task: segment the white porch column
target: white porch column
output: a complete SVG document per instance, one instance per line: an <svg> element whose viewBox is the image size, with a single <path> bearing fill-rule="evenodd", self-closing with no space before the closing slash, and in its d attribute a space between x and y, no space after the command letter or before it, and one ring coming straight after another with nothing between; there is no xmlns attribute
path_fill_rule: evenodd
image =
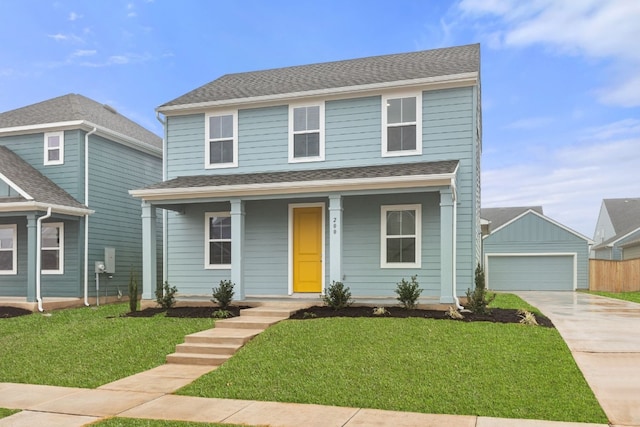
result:
<svg viewBox="0 0 640 427"><path fill-rule="evenodd" d="M142 204L142 290L141 294L143 299L151 300L155 299L155 292L157 288L157 258L156 207L147 202L143 201Z"/></svg>
<svg viewBox="0 0 640 427"><path fill-rule="evenodd" d="M231 208L230 212L231 218L231 234L232 238L231 251L231 280L235 285L236 299L241 301L245 299L244 270L243 254L244 246L245 224L245 220L244 201L237 199L231 199Z"/></svg>
<svg viewBox="0 0 640 427"><path fill-rule="evenodd" d="M329 229L330 237L329 235L330 269L330 281L341 282L343 277L342 264L343 245L342 240L343 229L342 222L343 212L341 195L329 195L329 212L330 216Z"/></svg>
<svg viewBox="0 0 640 427"><path fill-rule="evenodd" d="M454 243L455 234L453 228L455 223L454 218L454 203L452 190L448 188L440 191L441 200L440 203L440 229L441 239L440 243L441 257L441 278L440 303L450 304L455 302L452 294L455 264Z"/></svg>

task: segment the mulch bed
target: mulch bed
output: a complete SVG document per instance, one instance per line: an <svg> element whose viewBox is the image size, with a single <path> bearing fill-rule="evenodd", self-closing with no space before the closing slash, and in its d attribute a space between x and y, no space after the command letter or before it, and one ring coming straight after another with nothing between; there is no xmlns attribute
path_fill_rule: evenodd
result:
<svg viewBox="0 0 640 427"><path fill-rule="evenodd" d="M10 318L15 317L32 314L32 311L19 308L15 307L5 306L0 306L0 318Z"/></svg>
<svg viewBox="0 0 640 427"><path fill-rule="evenodd" d="M166 317L187 318L212 318L214 311L218 310L218 307L210 306L193 306L191 307L173 307L168 309L164 309L160 307L151 307L139 311L126 313L124 316L129 317L151 317L164 312ZM231 313L231 317L236 317L240 315L240 309L249 308L248 306L230 306L227 310Z"/></svg>
<svg viewBox="0 0 640 427"><path fill-rule="evenodd" d="M381 318L385 317L400 318L416 317L423 318L451 320L457 320L449 317L446 311L418 309L408 310L401 307L386 307L387 313L383 315L374 315L374 307L370 306L352 306L338 310L334 310L326 306L314 306L308 308L299 310L291 315L290 319L306 320L315 318L338 317L374 317ZM483 315L463 312L464 318L456 321L470 322L481 321L497 323L519 323L522 318L516 309L509 309L493 308L489 314ZM553 323L547 318L536 314L536 319L539 325L547 327L554 327Z"/></svg>

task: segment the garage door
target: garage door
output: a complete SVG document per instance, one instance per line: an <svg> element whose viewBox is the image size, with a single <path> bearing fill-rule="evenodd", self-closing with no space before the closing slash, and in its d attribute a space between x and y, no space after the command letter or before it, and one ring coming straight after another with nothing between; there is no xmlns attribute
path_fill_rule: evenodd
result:
<svg viewBox="0 0 640 427"><path fill-rule="evenodd" d="M488 289L495 290L513 291L538 290L574 290L574 257L569 255L521 256L494 256L488 255L487 283Z"/></svg>

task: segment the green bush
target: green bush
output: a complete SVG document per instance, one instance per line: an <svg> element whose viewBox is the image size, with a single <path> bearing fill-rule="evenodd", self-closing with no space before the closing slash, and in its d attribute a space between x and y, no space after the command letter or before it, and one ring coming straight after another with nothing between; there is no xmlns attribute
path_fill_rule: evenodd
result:
<svg viewBox="0 0 640 427"><path fill-rule="evenodd" d="M128 287L129 305L130 312L136 312L138 308L138 285L137 276L135 271L132 267L130 274L130 279Z"/></svg>
<svg viewBox="0 0 640 427"><path fill-rule="evenodd" d="M163 288L157 289L155 293L156 295L156 300L159 305L164 309L168 309L175 305L175 294L177 291L177 287L173 286L170 286L168 282L164 282Z"/></svg>
<svg viewBox="0 0 640 427"><path fill-rule="evenodd" d="M467 309L474 313L481 314L487 314L491 312L488 306L495 298L495 294L489 297L485 285L485 276L483 268L478 264L475 271L475 288L472 292L469 288L466 293L467 298L467 302L465 306Z"/></svg>
<svg viewBox="0 0 640 427"><path fill-rule="evenodd" d="M402 278L401 282L397 283L397 286L394 292L398 295L397 299L402 305L406 309L413 309L416 307L418 299L422 291L419 287L417 280L417 275L413 275L415 276L411 276L411 283Z"/></svg>
<svg viewBox="0 0 640 427"><path fill-rule="evenodd" d="M333 281L331 285L329 286L325 295L321 296L322 299L325 304L335 310L337 310L348 307L354 303L353 299L351 297L350 287L345 287L342 282Z"/></svg>
<svg viewBox="0 0 640 427"><path fill-rule="evenodd" d="M233 298L234 294L234 284L229 280L221 280L218 287L212 289L213 294L212 302L217 303L221 310L227 310Z"/></svg>
<svg viewBox="0 0 640 427"><path fill-rule="evenodd" d="M229 310L223 309L218 309L213 312L212 314L212 318L223 319L229 318L233 316L231 312Z"/></svg>

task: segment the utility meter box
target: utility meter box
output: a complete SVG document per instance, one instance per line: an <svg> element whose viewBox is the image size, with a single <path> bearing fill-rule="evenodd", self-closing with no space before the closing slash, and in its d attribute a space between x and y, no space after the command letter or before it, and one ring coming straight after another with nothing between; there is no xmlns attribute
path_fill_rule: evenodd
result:
<svg viewBox="0 0 640 427"><path fill-rule="evenodd" d="M105 267L104 272L110 274L114 274L116 269L115 256L115 248L113 248L105 247L104 254L104 265Z"/></svg>

